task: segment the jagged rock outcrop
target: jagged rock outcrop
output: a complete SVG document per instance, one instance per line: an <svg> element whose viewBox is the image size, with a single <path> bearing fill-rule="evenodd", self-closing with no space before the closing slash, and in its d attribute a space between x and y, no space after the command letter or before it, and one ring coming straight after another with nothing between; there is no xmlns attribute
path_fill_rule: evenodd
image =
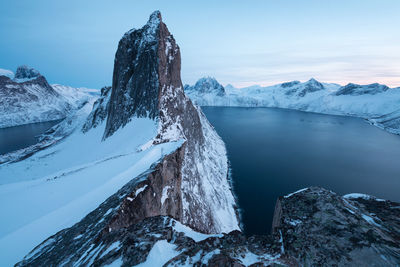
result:
<svg viewBox="0 0 400 267"><path fill-rule="evenodd" d="M88 120L93 122L106 121L104 139L110 137L120 128L129 123L132 117L143 117L154 119L158 125L158 135L152 140L154 144L185 139L185 147L181 170L182 180L180 188L182 196L181 200L182 214L180 221L199 231L207 233L228 232L235 229L239 229L234 199L227 180L227 173L228 169L225 146L200 110L196 108L184 93L180 75L181 61L179 47L161 19L161 14L157 11L152 14L147 24L141 29L128 31L122 38L117 49L114 68L113 84L107 109L103 104L99 105L101 109L95 109ZM94 127L96 123L85 124L84 131ZM106 118L102 115L106 109L108 113Z"/></svg>
<svg viewBox="0 0 400 267"><path fill-rule="evenodd" d="M24 65L18 67L15 73L14 80L25 80L34 79L39 77L42 75L37 70Z"/></svg>
<svg viewBox="0 0 400 267"><path fill-rule="evenodd" d="M389 201L382 200L369 196L357 194L352 194L342 197L330 191L316 187L312 187L278 198L273 223L273 232L281 234L285 253L295 266L398 266L400 262L400 204Z"/></svg>
<svg viewBox="0 0 400 267"><path fill-rule="evenodd" d="M56 120L67 117L67 115L83 106L91 97L87 94L77 89L71 90L67 93L64 93L63 90L57 90L48 83L45 77L40 74L37 70L24 66L20 66L17 70L14 79L0 74L0 128L16 126L18 125L32 123ZM71 92L75 97L70 97Z"/></svg>

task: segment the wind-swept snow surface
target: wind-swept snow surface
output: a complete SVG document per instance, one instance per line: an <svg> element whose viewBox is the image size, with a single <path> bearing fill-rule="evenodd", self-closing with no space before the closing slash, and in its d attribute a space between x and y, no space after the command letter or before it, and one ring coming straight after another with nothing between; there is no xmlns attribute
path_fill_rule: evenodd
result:
<svg viewBox="0 0 400 267"><path fill-rule="evenodd" d="M3 252L0 261L4 266L13 265L44 239L64 228L72 226L133 178L146 170L163 156L177 149L183 142L172 142L153 146L146 151L137 152L137 148L154 136L156 132L156 122L150 119L138 118L106 140L102 142L104 124L84 134L80 130L74 133L61 143L40 152L25 160L11 164L0 165L0 208L2 215L0 222L0 248Z"/></svg>

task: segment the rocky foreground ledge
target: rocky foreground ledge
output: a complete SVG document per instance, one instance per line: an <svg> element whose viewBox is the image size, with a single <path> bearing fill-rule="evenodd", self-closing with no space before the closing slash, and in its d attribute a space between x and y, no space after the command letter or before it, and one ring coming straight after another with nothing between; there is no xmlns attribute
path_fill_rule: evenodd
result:
<svg viewBox="0 0 400 267"><path fill-rule="evenodd" d="M158 216L145 219L126 228L121 228L116 231L108 231L108 227L118 213L118 204L121 198L128 198L130 189L136 187L131 182L73 227L66 229L51 237L32 251L18 266L44 266L54 264L104 266L112 263L124 266L133 266L144 262L158 266L193 266L374 266L398 266L400 262L400 204L360 194L347 195L343 197L322 188L314 187L301 190L278 199L273 221L272 235L246 237L241 231L233 231L228 234L208 235L196 232L167 216ZM97 218L103 218L93 225Z"/></svg>

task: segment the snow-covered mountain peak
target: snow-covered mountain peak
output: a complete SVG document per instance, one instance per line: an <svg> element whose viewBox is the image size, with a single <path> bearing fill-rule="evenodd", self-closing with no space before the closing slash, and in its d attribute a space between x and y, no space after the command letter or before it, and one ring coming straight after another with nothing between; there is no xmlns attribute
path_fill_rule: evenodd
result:
<svg viewBox="0 0 400 267"><path fill-rule="evenodd" d="M209 77L204 77L199 79L195 84L194 86L185 86L185 91L193 93L202 94L213 94L219 96L224 96L225 94L225 90L223 86L213 77L207 76Z"/></svg>
<svg viewBox="0 0 400 267"><path fill-rule="evenodd" d="M320 89L323 89L323 84L316 80L317 79L311 78L311 79L304 83L310 86L322 88Z"/></svg>
<svg viewBox="0 0 400 267"><path fill-rule="evenodd" d="M41 76L41 74L37 70L26 65L22 65L17 68L14 78L16 82L22 82L30 80L35 79Z"/></svg>

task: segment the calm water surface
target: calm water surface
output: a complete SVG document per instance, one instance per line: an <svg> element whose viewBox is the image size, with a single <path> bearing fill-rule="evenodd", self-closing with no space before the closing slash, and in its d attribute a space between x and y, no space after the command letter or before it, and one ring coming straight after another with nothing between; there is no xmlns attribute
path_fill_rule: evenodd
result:
<svg viewBox="0 0 400 267"><path fill-rule="evenodd" d="M50 128L61 121L59 120L55 121L45 122L40 123L36 123L18 126L0 129L0 155L20 149L24 148L37 143L39 135L43 133Z"/></svg>
<svg viewBox="0 0 400 267"><path fill-rule="evenodd" d="M281 109L261 108L211 107L203 107L204 112L211 123L225 142L227 147L229 159L231 163L235 191L242 211L242 220L247 234L261 234L270 232L275 203L278 197L308 186L320 186L341 194L356 192L365 193L400 202L400 137L386 132L368 124L364 120L357 118L326 115Z"/></svg>

